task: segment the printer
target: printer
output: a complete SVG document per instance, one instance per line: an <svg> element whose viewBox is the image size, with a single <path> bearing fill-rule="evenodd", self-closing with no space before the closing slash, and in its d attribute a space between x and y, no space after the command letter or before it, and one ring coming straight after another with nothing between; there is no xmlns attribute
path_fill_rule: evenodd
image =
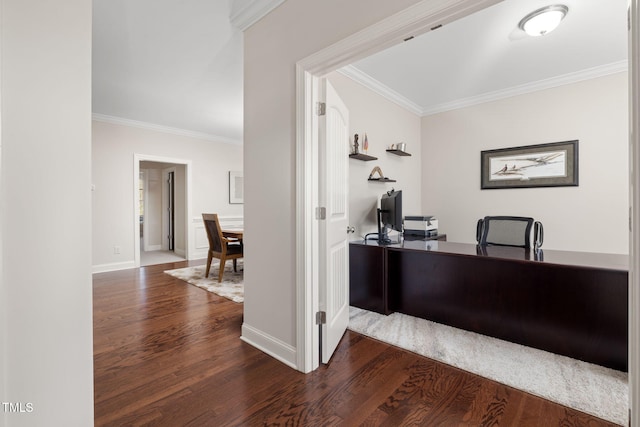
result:
<svg viewBox="0 0 640 427"><path fill-rule="evenodd" d="M428 237L437 236L438 234L438 220L433 216L404 216L404 235L411 235Z"/></svg>

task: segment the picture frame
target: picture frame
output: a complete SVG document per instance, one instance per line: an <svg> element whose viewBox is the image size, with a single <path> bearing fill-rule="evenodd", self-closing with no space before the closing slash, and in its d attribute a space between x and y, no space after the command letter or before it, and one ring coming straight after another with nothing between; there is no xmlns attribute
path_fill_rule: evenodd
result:
<svg viewBox="0 0 640 427"><path fill-rule="evenodd" d="M567 141L481 151L481 189L498 189L544 187L573 186L578 186L579 173L578 140Z"/></svg>
<svg viewBox="0 0 640 427"><path fill-rule="evenodd" d="M229 171L229 204L243 204L243 171Z"/></svg>

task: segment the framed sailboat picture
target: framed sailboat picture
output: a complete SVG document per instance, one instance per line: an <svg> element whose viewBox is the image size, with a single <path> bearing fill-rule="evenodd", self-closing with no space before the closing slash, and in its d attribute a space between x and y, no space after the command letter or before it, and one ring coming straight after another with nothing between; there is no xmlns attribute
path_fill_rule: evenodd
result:
<svg viewBox="0 0 640 427"><path fill-rule="evenodd" d="M481 189L527 188L536 187L578 186L578 140L569 141L490 150L481 151Z"/></svg>

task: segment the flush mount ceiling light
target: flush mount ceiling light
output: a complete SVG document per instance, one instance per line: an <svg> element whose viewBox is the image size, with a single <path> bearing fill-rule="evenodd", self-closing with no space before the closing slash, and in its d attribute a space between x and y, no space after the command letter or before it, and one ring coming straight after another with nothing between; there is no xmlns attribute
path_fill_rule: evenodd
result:
<svg viewBox="0 0 640 427"><path fill-rule="evenodd" d="M530 13L519 22L518 27L531 36L541 36L549 33L557 27L568 12L568 7L564 5L552 5L534 11Z"/></svg>

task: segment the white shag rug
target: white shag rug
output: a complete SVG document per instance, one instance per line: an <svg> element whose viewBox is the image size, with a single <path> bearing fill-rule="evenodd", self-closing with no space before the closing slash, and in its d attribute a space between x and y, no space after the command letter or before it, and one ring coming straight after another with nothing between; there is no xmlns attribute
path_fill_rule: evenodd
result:
<svg viewBox="0 0 640 427"><path fill-rule="evenodd" d="M244 299L243 272L243 264L242 260L237 260L237 267L238 272L233 272L233 261L226 261L225 269L222 282L218 284L219 263L212 263L208 278L203 277L207 266L205 265L188 267L184 268L164 271L165 273L216 294L229 299L237 303L242 303Z"/></svg>
<svg viewBox="0 0 640 427"><path fill-rule="evenodd" d="M498 382L507 385L620 425L628 426L628 373L622 372L532 348L398 313L386 316L350 306L349 329L362 334Z"/></svg>

